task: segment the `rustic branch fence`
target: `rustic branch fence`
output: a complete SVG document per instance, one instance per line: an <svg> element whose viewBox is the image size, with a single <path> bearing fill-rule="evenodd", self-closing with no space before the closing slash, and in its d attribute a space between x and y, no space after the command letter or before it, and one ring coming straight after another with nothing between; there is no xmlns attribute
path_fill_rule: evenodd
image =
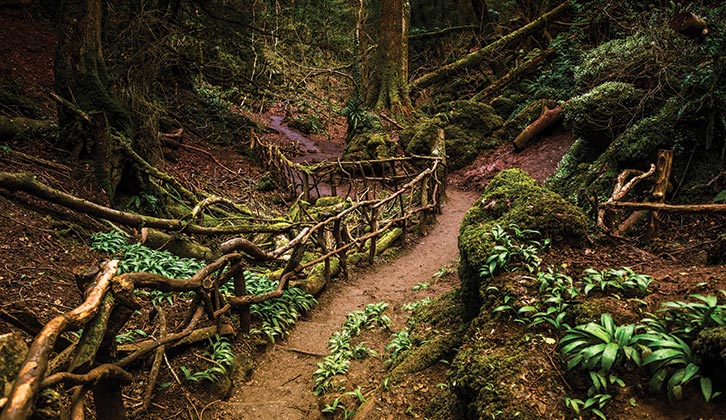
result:
<svg viewBox="0 0 726 420"><path fill-rule="evenodd" d="M326 162L309 166L292 163L276 146L256 144L256 149L275 178L290 194L306 201L325 196L338 197L322 212L313 212L314 208L299 202L300 220L289 227L290 241L272 250L266 250L246 238L232 238L220 246L221 255L188 279L174 279L148 273L128 273L116 275L117 261L111 261L77 275L77 282L86 300L79 307L56 317L38 331L28 331L27 326L17 325L36 336L20 369L8 398L4 402L0 420L20 420L30 417L40 392L44 387L64 385L71 394L70 418L82 418L86 393L93 390L97 418L123 419L127 417L121 393L121 388L133 378L125 369L133 363L148 357L154 358L147 389L155 382L165 349L210 338L216 334L237 336L250 331L250 305L280 296L295 277L304 287L310 272L321 266L323 283L338 271L347 276L350 255L372 262L379 251L377 241L389 233L405 242L406 234L416 227L425 232L430 216L439 211L444 192L446 166L444 157L402 157L361 162ZM161 336L117 349L114 339L141 304L134 291L139 289L167 291L194 291L194 297L183 323L175 333L167 325L162 311L157 317ZM243 273L247 266L284 264L277 289L261 295L247 295ZM0 188L21 191L52 201L54 194L34 193L44 189L35 183L33 189L23 189L12 183L0 184ZM59 350L61 333L83 329L80 340ZM219 288L231 280L234 285L234 296L225 296ZM302 263L303 251L316 251L316 258ZM123 221L119 214L100 209L95 215L103 218L106 213ZM236 328L229 315L234 313L240 318ZM146 392L143 407L147 407L151 392ZM275 230L261 227L260 232L270 232ZM15 180L14 175L7 175L4 179Z"/></svg>

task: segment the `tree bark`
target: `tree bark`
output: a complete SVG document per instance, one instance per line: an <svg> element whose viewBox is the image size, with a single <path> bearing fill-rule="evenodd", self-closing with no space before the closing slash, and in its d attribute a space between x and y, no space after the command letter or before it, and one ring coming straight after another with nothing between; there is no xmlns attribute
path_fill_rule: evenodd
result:
<svg viewBox="0 0 726 420"><path fill-rule="evenodd" d="M491 53L515 43L525 38L565 12L571 1L567 0L539 18L519 29L480 49L452 63L446 65L411 82L410 86L412 91L421 90L433 84L458 74L468 68L478 65L487 59Z"/></svg>
<svg viewBox="0 0 726 420"><path fill-rule="evenodd" d="M537 135L546 129L561 121L564 116L564 105L558 106L552 109L548 109L543 102L543 112L534 122L529 125L517 136L513 142L514 149L517 151L523 150L529 142Z"/></svg>
<svg viewBox="0 0 726 420"><path fill-rule="evenodd" d="M388 0L380 2L381 9L379 21L378 44L373 62L373 66L369 72L369 80L366 87L366 101L371 108L378 110L390 110L393 116L399 118L404 118L410 114L411 106L407 83L408 73L408 33L410 21L410 5L408 0Z"/></svg>
<svg viewBox="0 0 726 420"><path fill-rule="evenodd" d="M104 265L103 269L96 277L96 282L83 303L78 307L51 320L36 337L30 347L26 358L16 377L13 387L9 395L8 400L0 416L1 420L24 420L30 417L33 409L34 400L37 396L48 365L48 360L58 336L64 332L82 325L96 314L106 293L111 286L111 280L115 276L118 266L118 260L112 260Z"/></svg>
<svg viewBox="0 0 726 420"><path fill-rule="evenodd" d="M112 199L122 176L122 156L110 135L110 127L120 133L131 134L133 126L129 115L110 89L110 82L105 65L101 42L102 16L102 0L69 0L62 3L59 30L59 40L55 63L56 90L59 96L75 105L75 110L61 104L58 110L60 127L63 134L61 146L71 151L73 159L77 160L81 155L90 155L94 157L97 178L100 185ZM76 110L84 111L90 119L86 120L80 118Z"/></svg>
<svg viewBox="0 0 726 420"><path fill-rule="evenodd" d="M148 181L149 176L138 169L125 150L131 148L147 162L154 163L161 158L161 141L158 136L143 135L142 125L134 120L129 109L120 99L106 68L102 44L102 30L104 26L104 5L108 3L100 0L68 0L60 2L59 39L55 60L56 99L59 103L58 111L61 134L60 146L70 151L72 160L77 161L80 157L93 158L97 185L102 188L114 203L119 192L129 195L135 195L142 191L155 188ZM106 13L121 13L110 10ZM152 118L147 114L141 118Z"/></svg>

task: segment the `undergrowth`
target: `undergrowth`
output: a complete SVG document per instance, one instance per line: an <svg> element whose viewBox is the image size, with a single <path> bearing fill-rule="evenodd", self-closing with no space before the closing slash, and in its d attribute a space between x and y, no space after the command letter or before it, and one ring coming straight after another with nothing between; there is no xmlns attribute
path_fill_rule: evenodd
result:
<svg viewBox="0 0 726 420"><path fill-rule="evenodd" d="M602 313L598 320L573 326L575 308L594 294L614 297L618 299L630 296L633 301L642 302L641 298L649 294L654 279L647 275L637 273L629 268L599 270L587 268L578 279L552 268L530 263L540 261L539 254L545 246L536 246L513 225L505 229L497 225L489 234L496 241L480 273L483 280L491 279L494 275L508 271L524 271L528 274L519 276L527 281L528 292L522 297L514 296L509 289L501 290L496 286L488 285L487 294L498 294L502 302L491 310L491 316L521 324L528 329L543 329L557 338L557 346L568 371L587 377L590 384L585 397L567 396L565 405L577 416L588 414L606 420L605 408L620 389L626 386L625 377L632 378L632 371L644 381L653 393L677 400L684 398L687 389L695 384L705 400L710 401L722 393L713 387L712 380L704 370L701 357L691 349L700 332L707 328L726 325L726 304L720 304L717 295L691 295L688 301L664 302L655 314L647 313L639 322L617 325L610 313ZM522 249L527 249L527 258L522 257ZM528 231L528 236L536 236L537 232Z"/></svg>
<svg viewBox="0 0 726 420"><path fill-rule="evenodd" d="M119 258L119 274L130 272L144 272L156 274L169 278L187 279L191 277L205 266L204 262L193 259L179 257L165 251L154 250L137 243L133 244L122 234L115 231L107 233L97 233L92 236L91 247L96 250ZM284 289L282 296L250 305L250 313L259 320L259 325L250 331L250 335L258 335L272 342L286 335L302 314L308 311L317 303L313 296L297 288ZM215 358L215 354L226 355L226 340L218 339L211 343L212 350L210 358L218 363L209 369L199 372L183 371L188 380L197 381L202 379L215 380L223 372L219 370L229 367ZM253 295L259 295L277 290L278 282L258 273L246 270L244 274L246 293ZM195 292L163 292L156 290L146 290L138 289L134 291L138 296L149 298L154 305L168 304L173 306L179 298L189 302ZM136 329L117 335L117 342L124 343L132 342L149 335L144 330ZM226 283L220 286L220 293L227 298L234 295L233 279Z"/></svg>

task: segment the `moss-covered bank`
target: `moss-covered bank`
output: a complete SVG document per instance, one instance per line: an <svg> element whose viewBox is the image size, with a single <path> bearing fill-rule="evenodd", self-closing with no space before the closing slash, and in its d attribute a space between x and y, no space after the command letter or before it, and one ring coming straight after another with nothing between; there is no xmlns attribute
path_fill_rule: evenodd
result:
<svg viewBox="0 0 726 420"><path fill-rule="evenodd" d="M482 302L481 288L485 286L478 272L490 254L490 250L493 245L487 233L497 224L504 226L514 223L523 229L538 230L544 237L551 238L554 243L580 244L585 239L587 231L587 222L582 212L555 193L539 185L524 172L518 169L510 169L500 173L489 183L482 195L467 213L462 223L459 238L460 263L459 274L465 313L471 318L477 315Z"/></svg>

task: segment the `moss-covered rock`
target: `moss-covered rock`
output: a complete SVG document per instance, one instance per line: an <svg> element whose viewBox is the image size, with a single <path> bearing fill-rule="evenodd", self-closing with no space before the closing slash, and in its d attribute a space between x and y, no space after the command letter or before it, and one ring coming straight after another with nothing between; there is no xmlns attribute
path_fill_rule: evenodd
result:
<svg viewBox="0 0 726 420"><path fill-rule="evenodd" d="M722 384L723 379L726 374L726 326L717 326L719 327L707 328L699 332L697 339L693 342L693 351L702 358L702 370L708 372L708 376L717 380Z"/></svg>
<svg viewBox="0 0 726 420"><path fill-rule="evenodd" d="M501 345L496 345L487 339L478 338L480 334L488 334L489 328L477 332L470 328L472 333L461 347L451 365L451 381L454 385L454 391L460 400L466 403L466 419L485 419L497 412L496 418L538 420L546 418L562 418L562 414L554 406L545 412L529 399L531 392L526 381L522 379L523 372L542 372L552 369L542 352L532 350L543 345L532 342L525 334L506 339ZM542 376L541 381L548 382L552 388L562 388L557 382L557 377ZM539 387L546 386L540 383Z"/></svg>
<svg viewBox="0 0 726 420"><path fill-rule="evenodd" d="M570 128L575 135L589 142L604 144L608 144L621 133L622 133L638 112L646 95L645 91L636 88L631 84L619 82L606 82L581 95L569 100L565 108L565 126Z"/></svg>
<svg viewBox="0 0 726 420"><path fill-rule="evenodd" d="M551 238L555 244L560 243L578 244L583 242L587 233L587 222L582 212L555 193L539 185L524 172L518 169L511 169L499 173L488 185L481 196L467 213L462 223L459 238L460 263L459 270L462 296L465 304L465 313L471 317L477 315L482 301L480 289L483 285L478 272L490 254L493 242L487 233L497 224L504 226L514 223L523 229L538 230L545 238Z"/></svg>
<svg viewBox="0 0 726 420"><path fill-rule="evenodd" d="M499 144L497 139L491 136L492 132L502 125L502 120L493 108L488 105L472 101L453 101L439 107L439 111L434 117L425 119L401 132L400 139L405 151L410 154L430 155L433 150L439 137L439 130L444 129L445 147L449 168L454 170L462 167L473 161L481 150L494 147Z"/></svg>
<svg viewBox="0 0 726 420"><path fill-rule="evenodd" d="M369 130L357 133L350 137L346 144L342 157L343 160L354 161L361 161L390 158L394 156L397 144L391 141L388 135L383 132Z"/></svg>
<svg viewBox="0 0 726 420"><path fill-rule="evenodd" d="M610 144L601 143L578 139L563 158L554 174L547 180L546 185L572 202L586 209L590 207L588 197L596 197L602 202L611 195L615 178L624 168L647 170L650 163L656 162L658 149L673 149L675 153L673 168L674 176L687 169L686 160L679 160L688 148L693 148L697 138L689 124L679 123L677 115L680 107L677 100L671 99L653 115L640 119L615 138ZM688 168L690 172L687 183L704 184L703 180L713 176L714 170L718 170L718 157L711 153L712 160L707 155L707 151L697 148L694 161L699 163ZM701 168L705 165L709 166L702 175L693 176L696 168Z"/></svg>

